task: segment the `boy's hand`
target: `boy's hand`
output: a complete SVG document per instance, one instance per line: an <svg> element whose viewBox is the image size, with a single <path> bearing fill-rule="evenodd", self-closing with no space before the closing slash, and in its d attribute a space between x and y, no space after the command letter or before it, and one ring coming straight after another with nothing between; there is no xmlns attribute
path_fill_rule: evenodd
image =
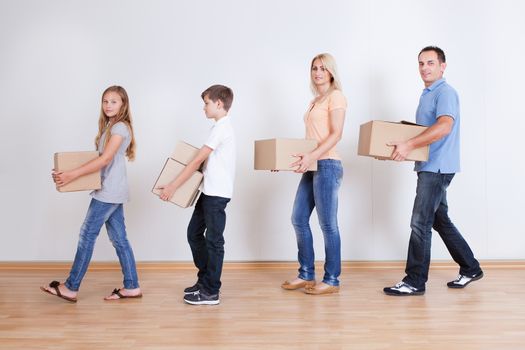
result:
<svg viewBox="0 0 525 350"><path fill-rule="evenodd" d="M160 193L159 198L164 201L170 201L173 196L175 192L175 189L168 185L164 185L166 186L159 186L155 188L163 191Z"/></svg>
<svg viewBox="0 0 525 350"><path fill-rule="evenodd" d="M66 185L75 179L75 177L73 173L68 171L64 172L58 172L54 170L53 169L52 176L53 180L58 187L61 187Z"/></svg>
<svg viewBox="0 0 525 350"><path fill-rule="evenodd" d="M294 171L297 173L303 173L307 171L309 167L313 160L311 156L309 154L305 154L299 153L301 154L293 154L292 157L296 157L300 158L289 166L292 167L299 167Z"/></svg>

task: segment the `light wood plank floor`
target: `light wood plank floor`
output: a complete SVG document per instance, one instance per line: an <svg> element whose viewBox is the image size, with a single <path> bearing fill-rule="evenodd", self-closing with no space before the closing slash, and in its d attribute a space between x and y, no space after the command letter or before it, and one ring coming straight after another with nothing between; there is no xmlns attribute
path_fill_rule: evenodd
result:
<svg viewBox="0 0 525 350"><path fill-rule="evenodd" d="M507 268L503 266L484 267L485 278L472 284L463 290L449 290L444 283L456 277L457 269L445 266L432 268L426 294L418 297L388 297L381 292L383 287L398 282L403 275L401 263L394 268L371 267L347 265L342 272L340 294L325 296L310 296L298 291L284 291L279 286L282 281L295 275L295 264L238 267L234 264L227 264L224 271L221 304L217 306L190 306L182 301L182 289L195 281L195 270L189 267L169 268L143 268L139 270L144 296L141 300L102 301L102 297L120 285L121 273L113 268L91 269L84 279L78 304L71 304L41 292L38 287L54 279L64 280L67 270L62 268L0 268L0 349L205 349L495 349L525 349L525 268Z"/></svg>

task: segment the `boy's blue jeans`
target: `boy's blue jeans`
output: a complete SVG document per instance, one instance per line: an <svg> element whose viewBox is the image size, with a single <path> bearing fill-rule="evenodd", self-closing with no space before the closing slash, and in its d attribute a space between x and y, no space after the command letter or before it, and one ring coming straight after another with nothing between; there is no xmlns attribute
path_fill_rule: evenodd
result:
<svg viewBox="0 0 525 350"><path fill-rule="evenodd" d="M323 234L325 246L325 261L323 282L329 285L338 286L339 282L338 278L341 271L341 244L337 218L338 204L338 190L342 181L343 169L340 161L332 159L318 160L318 170L304 173L299 184L293 207L292 220L296 235L298 249L299 273L298 277L304 280L315 280L314 264L315 258L312 234L309 222L312 211L316 208L319 223Z"/></svg>
<svg viewBox="0 0 525 350"><path fill-rule="evenodd" d="M198 268L198 283L202 284L202 289L209 294L217 294L221 286L221 278L224 255L224 246L225 242L223 234L225 229L226 219L225 209L230 199L216 196L209 196L202 193L197 202L187 230L187 237L192 253L195 266Z"/></svg>
<svg viewBox="0 0 525 350"><path fill-rule="evenodd" d="M65 283L66 287L73 291L78 291L82 280L86 272L91 259L97 237L103 224L105 223L108 235L117 253L124 277L123 286L127 289L133 289L139 287L135 261L132 249L127 238L124 220L123 205L101 202L93 198L91 202L84 222L81 228L79 238L76 255L68 278Z"/></svg>
<svg viewBox="0 0 525 350"><path fill-rule="evenodd" d="M417 186L411 222L411 230L406 268L406 276L403 281L416 288L424 290L428 277L431 255L431 249L432 227L440 235L453 259L460 267L460 275L472 276L482 271L479 264L475 258L468 244L451 221L448 215L448 206L446 196L446 191L455 174L447 174L427 172L418 172Z"/></svg>

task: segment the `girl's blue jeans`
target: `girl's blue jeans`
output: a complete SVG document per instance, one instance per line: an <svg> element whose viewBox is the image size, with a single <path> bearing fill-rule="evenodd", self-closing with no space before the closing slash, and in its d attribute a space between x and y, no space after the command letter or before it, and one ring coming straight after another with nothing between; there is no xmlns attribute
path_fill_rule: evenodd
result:
<svg viewBox="0 0 525 350"><path fill-rule="evenodd" d="M96 240L103 224L105 223L108 235L117 253L124 277L123 286L127 289L133 289L139 287L135 261L132 249L127 238L124 220L123 205L101 202L95 199L92 199L84 222L81 228L79 238L76 255L68 278L65 283L66 287L73 291L78 291L82 280L86 272L92 256Z"/></svg>
<svg viewBox="0 0 525 350"><path fill-rule="evenodd" d="M299 268L299 278L310 281L315 279L314 263L315 259L312 234L309 222L312 211L316 208L319 223L323 234L325 246L325 261L323 282L329 285L338 286L339 282L338 278L341 271L341 244L337 218L338 202L338 191L343 175L342 161L331 159L318 160L318 170L304 173L299 184L294 203L292 217L292 223L294 227L297 239Z"/></svg>

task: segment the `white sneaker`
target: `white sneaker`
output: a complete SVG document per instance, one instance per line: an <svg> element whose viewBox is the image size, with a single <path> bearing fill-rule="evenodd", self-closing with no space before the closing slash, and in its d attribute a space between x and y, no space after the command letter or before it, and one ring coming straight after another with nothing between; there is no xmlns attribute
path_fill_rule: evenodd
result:
<svg viewBox="0 0 525 350"><path fill-rule="evenodd" d="M394 287L385 287L383 290L385 294L395 296L401 296L418 295L422 295L426 292L425 291L424 289L417 289L402 281L393 286Z"/></svg>
<svg viewBox="0 0 525 350"><path fill-rule="evenodd" d="M447 286L450 288L463 288L467 286L470 283L477 280L481 279L483 276L483 272L481 271L480 273L473 275L475 276L470 277L463 275L458 275L457 279L449 282L448 281Z"/></svg>

